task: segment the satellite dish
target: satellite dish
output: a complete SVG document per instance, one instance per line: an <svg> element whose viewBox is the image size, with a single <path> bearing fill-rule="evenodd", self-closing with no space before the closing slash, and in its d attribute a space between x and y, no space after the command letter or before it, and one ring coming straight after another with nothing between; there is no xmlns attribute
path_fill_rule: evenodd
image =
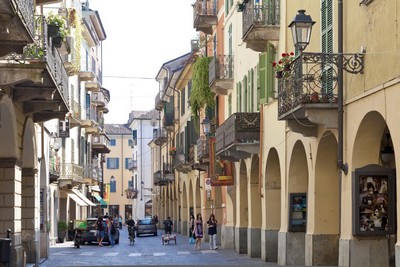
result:
<svg viewBox="0 0 400 267"><path fill-rule="evenodd" d="M157 122L156 118L152 118L150 121L151 126L154 127L156 126Z"/></svg>

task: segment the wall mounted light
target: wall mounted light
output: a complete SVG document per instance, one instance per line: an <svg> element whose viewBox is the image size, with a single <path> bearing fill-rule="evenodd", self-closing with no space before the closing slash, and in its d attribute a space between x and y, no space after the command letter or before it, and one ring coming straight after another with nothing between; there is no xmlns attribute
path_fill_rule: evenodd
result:
<svg viewBox="0 0 400 267"><path fill-rule="evenodd" d="M384 164L389 165L393 162L394 158L394 152L393 148L390 144L390 133L386 133L386 145L381 151L381 159Z"/></svg>

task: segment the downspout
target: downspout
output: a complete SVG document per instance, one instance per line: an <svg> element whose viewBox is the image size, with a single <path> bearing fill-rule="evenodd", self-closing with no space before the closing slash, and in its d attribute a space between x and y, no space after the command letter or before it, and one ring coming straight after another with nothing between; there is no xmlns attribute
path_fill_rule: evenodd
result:
<svg viewBox="0 0 400 267"><path fill-rule="evenodd" d="M263 197L262 188L263 186L262 181L263 183L262 177L263 159L263 132L264 134L263 119L264 113L262 104L260 104L260 133L259 152L260 156L259 157L259 177L258 188L260 196L261 197Z"/></svg>
<svg viewBox="0 0 400 267"><path fill-rule="evenodd" d="M143 139L142 134L143 136L142 124L142 120L140 120L140 151L141 159L140 161L141 165L140 171L141 187L141 194L140 192L141 197L140 200L143 201L143 152L142 147Z"/></svg>
<svg viewBox="0 0 400 267"><path fill-rule="evenodd" d="M340 170L338 175L339 177L339 239L341 235L341 217L342 211L341 207L342 203L342 182L343 174L347 175L348 171L348 164L343 162L343 116L343 56L342 58L343 52L343 4L342 0L338 0L338 55L339 53L338 62L338 166Z"/></svg>

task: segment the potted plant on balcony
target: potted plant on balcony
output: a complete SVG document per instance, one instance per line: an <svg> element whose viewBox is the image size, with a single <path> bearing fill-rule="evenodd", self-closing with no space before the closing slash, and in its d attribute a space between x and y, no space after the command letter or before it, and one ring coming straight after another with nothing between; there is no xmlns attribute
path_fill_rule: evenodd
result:
<svg viewBox="0 0 400 267"><path fill-rule="evenodd" d="M283 78L283 65L281 60L277 62L276 61L272 63L272 66L275 72L276 72L276 76L274 77L279 78L277 79Z"/></svg>
<svg viewBox="0 0 400 267"><path fill-rule="evenodd" d="M61 47L61 43L63 40L64 42L67 35L67 31L66 22L64 18L59 15L52 12L49 12L49 13L46 18L47 28L48 32L48 36L52 38L52 44L57 48Z"/></svg>
<svg viewBox="0 0 400 267"><path fill-rule="evenodd" d="M37 43L28 43L23 49L23 55L24 59L27 59L35 61L40 61L42 60L44 55L44 51L42 47Z"/></svg>
<svg viewBox="0 0 400 267"><path fill-rule="evenodd" d="M290 63L294 60L294 53L292 52L288 53L284 52L286 53L282 53L282 57L280 61L282 62L284 72L285 71L290 71L291 69Z"/></svg>
<svg viewBox="0 0 400 267"><path fill-rule="evenodd" d="M171 156L175 156L176 154L176 148L174 147L170 147L169 150L169 155Z"/></svg>

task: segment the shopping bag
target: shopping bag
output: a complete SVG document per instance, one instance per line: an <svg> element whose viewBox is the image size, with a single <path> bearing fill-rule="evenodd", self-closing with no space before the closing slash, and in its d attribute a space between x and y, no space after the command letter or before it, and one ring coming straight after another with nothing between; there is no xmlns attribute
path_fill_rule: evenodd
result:
<svg viewBox="0 0 400 267"><path fill-rule="evenodd" d="M189 240L189 244L195 244L195 240L192 236Z"/></svg>

